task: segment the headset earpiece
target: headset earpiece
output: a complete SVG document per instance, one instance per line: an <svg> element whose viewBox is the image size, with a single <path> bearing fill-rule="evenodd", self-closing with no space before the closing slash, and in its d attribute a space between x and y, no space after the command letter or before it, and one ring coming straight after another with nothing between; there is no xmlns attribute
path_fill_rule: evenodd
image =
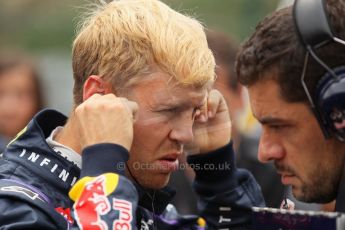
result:
<svg viewBox="0 0 345 230"><path fill-rule="evenodd" d="M345 141L345 65L334 69L334 73L338 76L335 79L330 73L326 73L319 82L316 91L316 103L321 115L324 120L328 130L330 130L340 141Z"/></svg>
<svg viewBox="0 0 345 230"><path fill-rule="evenodd" d="M306 59L301 77L302 84L311 106L314 111L320 126L326 138L330 136L330 133L341 141L345 141L345 59L343 66L332 69L319 58L314 51L330 42L334 42L345 46L345 41L342 40L334 36L328 22L327 16L323 0L295 0L293 11L294 20L298 35L302 43L306 49ZM319 81L316 88L315 95L310 95L308 87L305 82L305 76L309 55L320 65L325 69L326 73Z"/></svg>

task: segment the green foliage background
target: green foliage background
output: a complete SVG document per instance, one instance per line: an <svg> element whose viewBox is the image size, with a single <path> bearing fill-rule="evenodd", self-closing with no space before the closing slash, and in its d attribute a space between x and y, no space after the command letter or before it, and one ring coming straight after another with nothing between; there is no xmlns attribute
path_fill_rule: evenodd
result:
<svg viewBox="0 0 345 230"><path fill-rule="evenodd" d="M78 14L86 4L95 1L75 0L0 0L0 49L16 48L20 48L32 51L47 50L56 50L69 51L73 38ZM168 5L177 10L193 16L202 21L206 26L222 30L231 35L240 42L246 37L253 31L257 22L267 14L275 9L279 0L164 0Z"/></svg>

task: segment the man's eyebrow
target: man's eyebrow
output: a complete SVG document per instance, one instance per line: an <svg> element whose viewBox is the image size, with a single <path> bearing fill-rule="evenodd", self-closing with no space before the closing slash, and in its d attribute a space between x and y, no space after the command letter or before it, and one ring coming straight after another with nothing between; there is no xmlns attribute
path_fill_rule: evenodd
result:
<svg viewBox="0 0 345 230"><path fill-rule="evenodd" d="M187 101L164 101L166 102L159 103L158 106L173 107L188 107L192 106L194 107L198 107L198 108L203 106L205 103L205 101L197 103L194 104L194 103Z"/></svg>
<svg viewBox="0 0 345 230"><path fill-rule="evenodd" d="M287 122L287 120L285 119L272 117L268 116L269 117L265 117L258 119L260 118L257 118L258 120L262 125L267 124L274 124Z"/></svg>
<svg viewBox="0 0 345 230"><path fill-rule="evenodd" d="M155 105L159 106L172 107L177 107L183 105L183 104L179 102L169 101L163 101L165 102L160 102Z"/></svg>

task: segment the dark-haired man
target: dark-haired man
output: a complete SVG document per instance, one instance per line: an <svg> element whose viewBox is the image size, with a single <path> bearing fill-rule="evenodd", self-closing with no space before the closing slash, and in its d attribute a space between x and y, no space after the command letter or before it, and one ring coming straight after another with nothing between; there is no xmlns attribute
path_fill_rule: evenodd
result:
<svg viewBox="0 0 345 230"><path fill-rule="evenodd" d="M333 133L326 139L322 129L330 129L324 126L324 122L318 121L317 114L311 108L317 97L317 89L320 84L320 79L331 72L309 53L309 60L305 63L306 51L306 45L301 42L295 24L292 6L273 13L258 24L254 33L243 45L237 59L237 72L239 81L248 88L251 106L255 116L262 125L263 130L260 141L258 157L260 161L265 162L273 161L284 185L291 185L294 196L301 201L310 202L325 203L336 199L336 211L345 212L345 199L344 195L345 187L344 171L345 157L345 144ZM315 48L316 56L330 68L334 71L345 68L345 46L337 42L332 41L325 45L323 44ZM324 5L334 36L345 40L345 22L343 18L345 11L345 2L336 0L326 0ZM339 106L342 102L341 93L338 94ZM305 89L301 82L301 76L304 76ZM304 1L304 3L311 3L315 1ZM322 18L317 11L317 18ZM319 107L315 110L320 112ZM300 4L304 0L299 0Z"/></svg>

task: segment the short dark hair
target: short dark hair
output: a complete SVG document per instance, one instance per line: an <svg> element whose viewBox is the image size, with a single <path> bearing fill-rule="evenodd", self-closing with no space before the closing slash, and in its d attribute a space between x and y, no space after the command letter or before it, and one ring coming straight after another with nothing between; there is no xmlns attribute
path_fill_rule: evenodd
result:
<svg viewBox="0 0 345 230"><path fill-rule="evenodd" d="M239 82L247 86L251 86L257 82L266 79L270 79L274 80L280 85L282 97L289 102L303 102L307 103L307 98L302 86L300 79L302 72L306 52L304 47L299 40L293 19L292 6L276 11L262 20L257 26L255 31L251 36L241 47L237 57L236 71ZM345 39L345 1L333 0L325 0L330 25L334 35L342 39ZM315 50L321 60L325 61L327 65L334 68L341 65L345 65L345 47L333 42ZM318 82L325 72L325 69L318 64L311 56L309 59L305 80L312 96L314 96Z"/></svg>
<svg viewBox="0 0 345 230"><path fill-rule="evenodd" d="M228 35L222 32L214 30L207 29L206 34L208 45L212 52L215 58L217 65L216 69L220 66L225 69L227 74L228 74L227 79L229 85L231 89L236 90L239 85L236 75L235 70L234 64L235 65L236 56L238 49L238 44L236 40Z"/></svg>

